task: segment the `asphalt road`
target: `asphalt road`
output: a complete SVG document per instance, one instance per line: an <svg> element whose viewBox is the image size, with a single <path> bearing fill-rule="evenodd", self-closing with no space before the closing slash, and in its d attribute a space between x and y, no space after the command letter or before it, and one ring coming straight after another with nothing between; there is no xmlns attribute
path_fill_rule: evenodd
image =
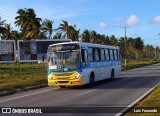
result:
<svg viewBox="0 0 160 116"><path fill-rule="evenodd" d="M0 107L48 107L48 110L53 110L57 108L58 113L60 108L62 113L58 115L66 115L65 111L66 113L65 108L69 108L69 112L75 112L79 111L81 107L82 113L86 113L86 115L90 115L89 112L93 115L107 115L114 115L121 111L123 109L131 104L160 82L160 63L156 64L140 68L130 70L126 71L123 71L120 76L113 81L105 80L106 81L101 81L97 83L92 87L84 86L83 87L69 88L62 89L58 87L48 87L32 90L27 91L10 95L6 96L0 97ZM102 112L99 110L102 109ZM66 114L70 115L70 113Z"/></svg>

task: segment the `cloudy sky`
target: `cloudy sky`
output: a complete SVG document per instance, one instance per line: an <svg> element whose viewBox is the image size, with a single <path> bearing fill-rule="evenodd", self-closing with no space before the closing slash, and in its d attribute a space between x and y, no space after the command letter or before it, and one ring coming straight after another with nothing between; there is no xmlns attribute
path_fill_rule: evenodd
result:
<svg viewBox="0 0 160 116"><path fill-rule="evenodd" d="M37 17L44 19L50 19L54 21L54 27L57 28L62 20L68 21L71 24L76 24L78 30L79 28L81 32L85 29L94 30L101 34L109 35L114 35L118 38L124 36L124 28L120 28L126 26L127 26L127 37L140 37L144 40L145 44L149 44L156 45L160 46L160 36L157 35L160 33L160 0L0 0L1 5L0 6L0 17L10 23L15 30L16 28L14 25L14 17L18 15L16 13L18 9L28 8L32 8L36 11Z"/></svg>

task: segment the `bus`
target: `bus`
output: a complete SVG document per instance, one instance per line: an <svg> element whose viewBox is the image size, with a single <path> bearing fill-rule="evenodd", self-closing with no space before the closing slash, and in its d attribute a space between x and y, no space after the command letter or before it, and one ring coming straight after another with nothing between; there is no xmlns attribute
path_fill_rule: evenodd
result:
<svg viewBox="0 0 160 116"><path fill-rule="evenodd" d="M119 47L90 43L80 42L65 42L63 43L53 44L49 46L48 51L47 49L48 69L48 85L51 86L59 86L62 88L72 86L78 86L82 85L87 84L93 85L94 82L102 80L109 78L112 80L120 74L121 70L120 51Z"/></svg>

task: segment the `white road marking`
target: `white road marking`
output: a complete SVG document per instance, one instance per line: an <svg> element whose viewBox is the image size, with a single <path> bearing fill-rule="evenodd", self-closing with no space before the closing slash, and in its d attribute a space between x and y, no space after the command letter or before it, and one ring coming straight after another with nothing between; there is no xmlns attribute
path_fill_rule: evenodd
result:
<svg viewBox="0 0 160 116"><path fill-rule="evenodd" d="M29 94L22 96L15 97L13 98L0 101L0 103L13 100L21 98L30 96L42 93L48 92L49 91L58 89L59 88L52 89L54 88L50 89L38 92L30 94Z"/></svg>
<svg viewBox="0 0 160 116"><path fill-rule="evenodd" d="M75 95L77 96L84 95L84 94L92 92L96 90L97 89L93 89L93 90L88 91Z"/></svg>
<svg viewBox="0 0 160 116"><path fill-rule="evenodd" d="M124 112L128 110L128 108L133 107L137 102L141 100L146 96L157 87L160 83L160 82L157 84L144 94L139 98L133 102L124 109L120 111L120 112L115 115L116 116L121 116L123 113Z"/></svg>

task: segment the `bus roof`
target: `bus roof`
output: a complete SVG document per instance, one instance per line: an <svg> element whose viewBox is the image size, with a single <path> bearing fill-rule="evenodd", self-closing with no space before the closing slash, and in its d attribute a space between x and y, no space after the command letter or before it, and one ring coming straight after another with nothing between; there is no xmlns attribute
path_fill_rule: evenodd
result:
<svg viewBox="0 0 160 116"><path fill-rule="evenodd" d="M54 44L50 45L49 47L57 45L70 44L75 44L76 43L83 47L85 46L90 47L104 48L116 49L120 49L118 48L120 47L116 46L104 45L92 43L80 42L77 41L73 42L66 42Z"/></svg>

